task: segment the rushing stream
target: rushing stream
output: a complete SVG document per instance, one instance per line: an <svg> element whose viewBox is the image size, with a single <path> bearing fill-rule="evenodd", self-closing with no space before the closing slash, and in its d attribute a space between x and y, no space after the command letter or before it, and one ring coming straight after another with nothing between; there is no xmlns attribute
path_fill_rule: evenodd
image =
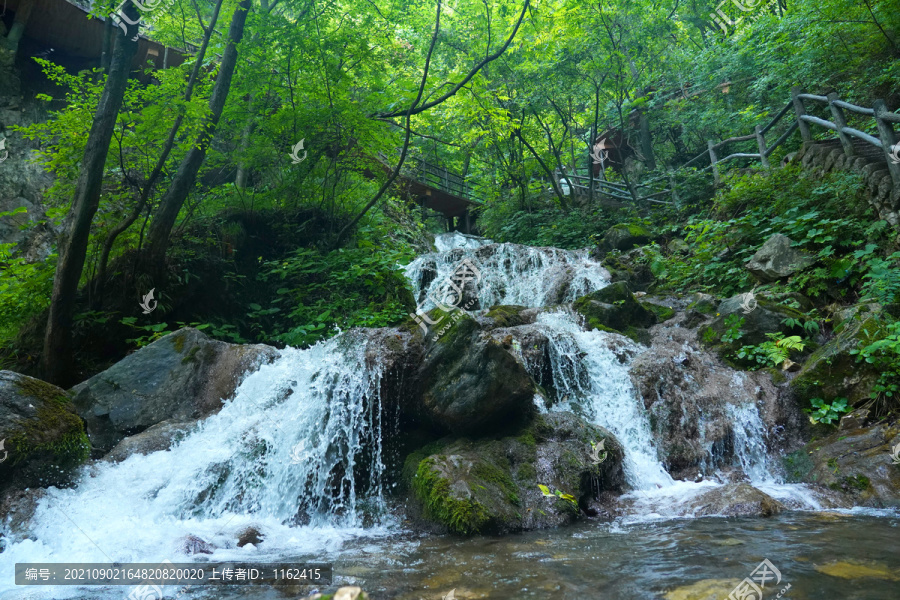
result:
<svg viewBox="0 0 900 600"><path fill-rule="evenodd" d="M380 366L366 360L367 336L354 330L305 350L285 349L278 359L246 377L231 400L171 450L133 456L118 464L99 462L86 467L77 488L49 491L40 502L26 539L11 542L0 556L0 598L125 598L128 588L17 588L11 583L16 562L290 561L333 561L338 583L359 583L376 598L441 598L454 588L457 598L658 598L669 590L689 585L708 586L715 594L679 598L723 598L766 557L779 569L790 598L895 598L900 574L900 540L897 515L886 511L823 512L816 496L803 486L782 483L766 444L766 429L752 398L727 406L734 437L733 465L751 484L800 511L768 519L690 518L690 498L719 485L716 457L710 444L701 481L675 481L664 468L644 405L629 377L629 358L644 349L615 334L582 330L574 316L562 309L540 313L535 325L548 337L554 382L562 399L549 410L571 410L612 432L624 446L629 513L611 523L583 522L574 526L496 538L478 537L467 539L410 533L392 510L385 474L390 423L381 423ZM608 284L608 273L584 252L509 245L448 233L436 241L438 252L420 257L405 269L424 311L434 307L433 290L464 257L476 264L480 277L475 292L481 309L504 303L540 308L568 302ZM199 586L186 591L180 598L296 598L254 588L207 589ZM184 556L186 536L195 536L217 547L211 556ZM868 564L867 578L850 580L833 574L842 570L839 560ZM251 525L266 536L258 546L235 547L236 534ZM561 286L559 273L570 274Z"/></svg>

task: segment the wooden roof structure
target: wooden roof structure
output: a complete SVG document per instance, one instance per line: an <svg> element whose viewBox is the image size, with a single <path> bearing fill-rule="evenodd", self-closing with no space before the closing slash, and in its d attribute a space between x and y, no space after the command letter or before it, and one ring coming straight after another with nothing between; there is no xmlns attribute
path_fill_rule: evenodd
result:
<svg viewBox="0 0 900 600"><path fill-rule="evenodd" d="M41 44L80 59L99 59L102 53L106 16L93 14L89 8L67 0L35 0L36 4L24 30L24 36ZM146 67L148 60L156 70L179 65L187 59L186 51L168 48L157 42L140 35L138 42L139 46L132 65L134 69ZM5 0L7 18L10 12L14 13L23 0Z"/></svg>

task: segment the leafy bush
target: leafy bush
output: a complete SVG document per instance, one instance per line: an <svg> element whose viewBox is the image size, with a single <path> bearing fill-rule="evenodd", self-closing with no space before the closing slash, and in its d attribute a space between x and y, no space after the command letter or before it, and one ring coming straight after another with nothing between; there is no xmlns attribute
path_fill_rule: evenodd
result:
<svg viewBox="0 0 900 600"><path fill-rule="evenodd" d="M265 332L265 336L289 345L304 346L332 336L336 330L357 327L378 327L399 323L414 307L413 298L398 262L408 257L396 251L373 252L372 248L365 247L354 249L342 249L326 252L305 248L296 250L282 260L264 263L260 279L269 284L278 286L270 306L266 308L258 304L249 305L252 311L249 315L259 330Z"/></svg>
<svg viewBox="0 0 900 600"><path fill-rule="evenodd" d="M810 416L810 421L814 424L823 423L828 425L832 424L840 418L842 414L852 411L848 404L847 398L836 398L831 404L827 404L822 398L814 398L810 401L813 408L804 409Z"/></svg>

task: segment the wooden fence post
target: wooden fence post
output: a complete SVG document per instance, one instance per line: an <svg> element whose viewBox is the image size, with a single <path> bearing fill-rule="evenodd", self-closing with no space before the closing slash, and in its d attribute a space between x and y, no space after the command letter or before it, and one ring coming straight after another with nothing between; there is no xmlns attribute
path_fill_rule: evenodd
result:
<svg viewBox="0 0 900 600"><path fill-rule="evenodd" d="M812 137L808 123L807 123L800 118L806 114L802 100L798 96L802 93L799 87L795 86L791 88L792 102L796 116L796 120L801 133L802 141L807 142L812 141Z"/></svg>
<svg viewBox="0 0 900 600"><path fill-rule="evenodd" d="M891 114L883 100L879 99L873 103L874 116L879 133L879 138L881 142L886 159L890 175L895 189L900 188L900 164L896 163L892 155L892 149L897 142L892 123L884 119L884 114Z"/></svg>
<svg viewBox="0 0 900 600"><path fill-rule="evenodd" d="M831 110L834 122L838 129L837 133L846 156L853 156L854 151L851 139L843 130L847 125L843 109L835 104L834 102L839 99L837 92L832 92L827 95L829 106Z"/></svg>
<svg viewBox="0 0 900 600"><path fill-rule="evenodd" d="M766 154L767 149L764 135L762 132L762 126L758 125L755 128L755 133L760 156L761 165L765 168L770 168L770 163L767 155Z"/></svg>
<svg viewBox="0 0 900 600"><path fill-rule="evenodd" d="M714 144L712 140L708 140L708 150L712 169L714 178L714 185L718 186L720 183L720 178Z"/></svg>

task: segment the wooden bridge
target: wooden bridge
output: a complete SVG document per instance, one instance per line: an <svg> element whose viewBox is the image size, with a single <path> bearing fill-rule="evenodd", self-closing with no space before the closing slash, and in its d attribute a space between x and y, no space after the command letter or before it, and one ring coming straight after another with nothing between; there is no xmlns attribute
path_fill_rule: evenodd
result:
<svg viewBox="0 0 900 600"><path fill-rule="evenodd" d="M426 208L440 213L446 218L449 230L459 230L465 233L471 233L473 218L470 207L483 205L483 201L477 197L475 192L461 175L417 157L409 157L405 162L398 178L400 188L407 197L415 200L422 209L424 215ZM382 159L382 163L387 167L387 162Z"/></svg>

